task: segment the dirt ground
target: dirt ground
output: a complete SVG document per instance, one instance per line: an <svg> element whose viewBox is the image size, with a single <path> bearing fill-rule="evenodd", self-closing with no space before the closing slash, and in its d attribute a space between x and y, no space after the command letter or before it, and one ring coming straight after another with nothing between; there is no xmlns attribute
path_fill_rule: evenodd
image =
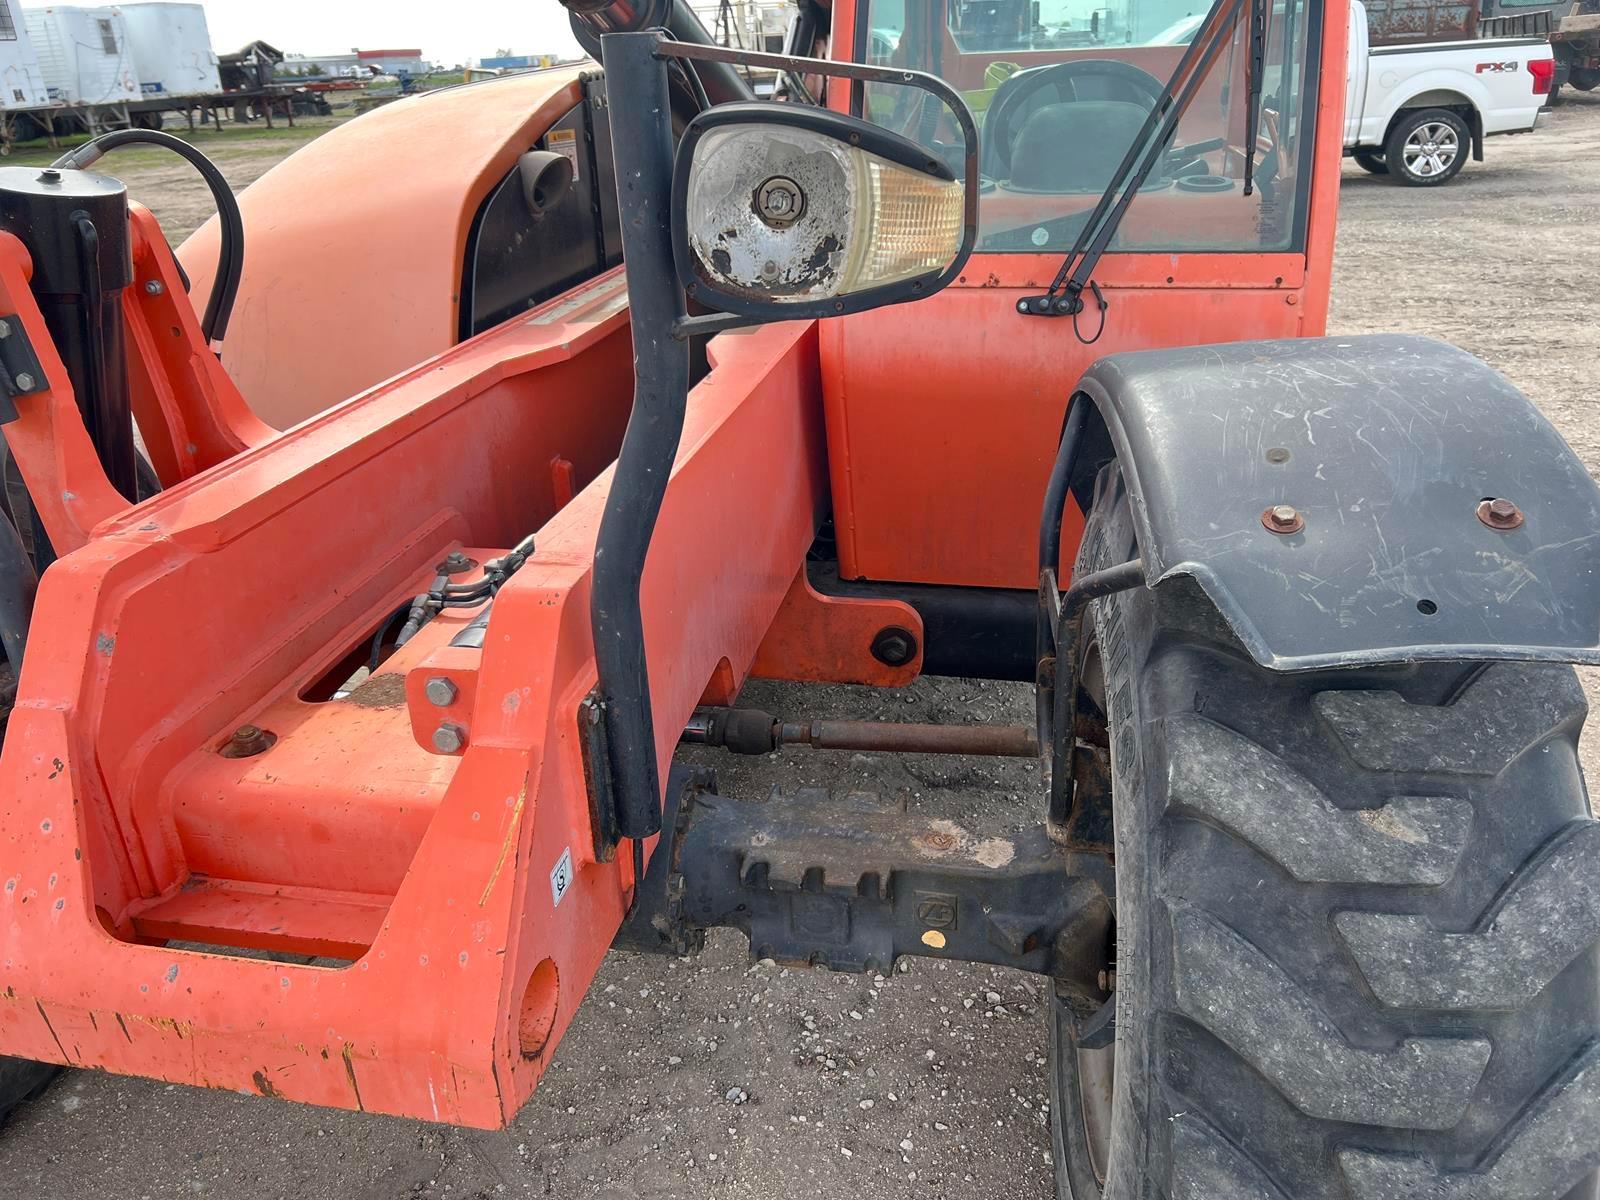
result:
<svg viewBox="0 0 1600 1200"><path fill-rule="evenodd" d="M1041 994L1032 980L1006 972L913 962L884 979L750 965L742 938L723 935L695 962L611 955L537 1095L506 1133L477 1133L82 1072L67 1073L0 1135L0 1196L74 1198L368 1200L539 1195L617 1200L809 1200L816 1195L1041 1200L1052 1197ZM1594 471L1600 472L1600 301L1594 285L1594 226L1600 219L1600 96L1576 96L1533 135L1491 141L1487 157L1440 191L1405 190L1346 166L1331 330L1429 333L1464 346L1500 369L1538 401ZM1022 812L1038 785L1032 764L820 756L787 760L785 778L804 783L865 777L939 815L1007 816ZM928 680L900 695L758 687L747 698L776 711L954 721L1026 721L1031 700L1013 687ZM175 240L209 211L209 199L177 170L134 163L127 172L135 195L152 195ZM241 185L268 167L278 151L254 146L222 153L224 169ZM727 791L757 789L759 767L721 757L717 763ZM1591 778L1600 778L1600 737L1589 738L1584 755Z"/></svg>

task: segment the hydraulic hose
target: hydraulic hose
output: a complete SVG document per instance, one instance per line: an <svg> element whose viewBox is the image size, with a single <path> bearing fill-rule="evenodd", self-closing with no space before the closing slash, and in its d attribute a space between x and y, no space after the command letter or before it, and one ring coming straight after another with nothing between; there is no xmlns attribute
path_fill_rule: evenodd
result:
<svg viewBox="0 0 1600 1200"><path fill-rule="evenodd" d="M111 150L131 144L150 145L171 150L194 165L209 187L218 211L221 232L218 269L201 323L202 331L209 345L221 342L225 337L241 281L245 246L244 224L237 199L222 172L204 153L189 143L171 134L155 130L127 129L106 133L65 154L52 165L65 169L87 169Z"/></svg>
<svg viewBox="0 0 1600 1200"><path fill-rule="evenodd" d="M37 585L35 568L11 519L0 511L0 640L15 677L20 678L24 654Z"/></svg>

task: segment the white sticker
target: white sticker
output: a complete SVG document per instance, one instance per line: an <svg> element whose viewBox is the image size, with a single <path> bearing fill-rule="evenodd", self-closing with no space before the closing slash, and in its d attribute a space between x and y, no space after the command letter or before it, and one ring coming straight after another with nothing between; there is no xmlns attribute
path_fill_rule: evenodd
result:
<svg viewBox="0 0 1600 1200"><path fill-rule="evenodd" d="M576 131L572 129L553 129L548 132L546 140L549 151L559 154L567 158L572 165L573 177L575 182L580 178L578 148Z"/></svg>
<svg viewBox="0 0 1600 1200"><path fill-rule="evenodd" d="M570 848L566 848L551 873L550 878L553 906L558 906L572 885L574 868Z"/></svg>

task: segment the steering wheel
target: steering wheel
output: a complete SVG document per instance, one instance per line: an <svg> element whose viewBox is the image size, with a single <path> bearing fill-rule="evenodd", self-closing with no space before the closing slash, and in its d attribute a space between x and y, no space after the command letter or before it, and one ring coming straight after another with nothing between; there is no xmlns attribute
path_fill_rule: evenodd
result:
<svg viewBox="0 0 1600 1200"><path fill-rule="evenodd" d="M1010 179L1013 143L1027 118L1046 105L1089 100L1115 100L1135 103L1147 111L1152 110L1165 85L1147 71L1128 63L1111 59L1079 59L1016 72L999 87L986 113L982 133L982 174L991 179Z"/></svg>

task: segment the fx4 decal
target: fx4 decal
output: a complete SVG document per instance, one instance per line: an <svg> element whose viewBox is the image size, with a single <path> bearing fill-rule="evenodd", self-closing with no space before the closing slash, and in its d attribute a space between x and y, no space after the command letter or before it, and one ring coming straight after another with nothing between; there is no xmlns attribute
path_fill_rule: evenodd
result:
<svg viewBox="0 0 1600 1200"><path fill-rule="evenodd" d="M1516 72L1520 64L1516 61L1508 61L1506 62L1496 62L1480 63L1476 65L1476 73L1495 73Z"/></svg>

